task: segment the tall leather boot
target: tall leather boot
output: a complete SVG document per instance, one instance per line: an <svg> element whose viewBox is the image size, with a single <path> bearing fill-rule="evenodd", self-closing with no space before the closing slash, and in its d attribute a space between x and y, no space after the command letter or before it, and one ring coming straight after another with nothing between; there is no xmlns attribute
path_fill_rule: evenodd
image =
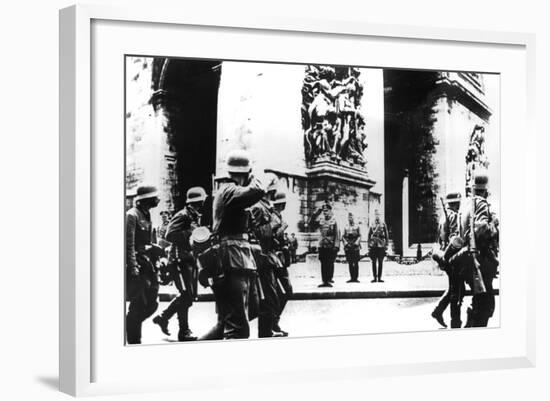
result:
<svg viewBox="0 0 550 401"><path fill-rule="evenodd" d="M126 335L128 344L141 344L141 328L142 322L134 316L128 314L126 318Z"/></svg>
<svg viewBox="0 0 550 401"><path fill-rule="evenodd" d="M189 307L181 307L177 314L179 326L178 341L193 341L197 340L197 337L193 335L189 328L188 319L188 313Z"/></svg>

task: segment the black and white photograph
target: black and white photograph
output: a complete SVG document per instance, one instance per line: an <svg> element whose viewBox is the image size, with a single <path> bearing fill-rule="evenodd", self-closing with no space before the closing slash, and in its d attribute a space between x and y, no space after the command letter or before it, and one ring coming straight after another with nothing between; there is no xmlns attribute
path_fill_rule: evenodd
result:
<svg viewBox="0 0 550 401"><path fill-rule="evenodd" d="M483 72L400 69L363 66L300 64L168 57L152 55L126 55L124 61L125 143L125 199L119 199L125 216L125 271L125 345L221 340L305 337L494 328L500 327L499 281L502 270L499 259L501 161L500 152L500 74Z"/></svg>

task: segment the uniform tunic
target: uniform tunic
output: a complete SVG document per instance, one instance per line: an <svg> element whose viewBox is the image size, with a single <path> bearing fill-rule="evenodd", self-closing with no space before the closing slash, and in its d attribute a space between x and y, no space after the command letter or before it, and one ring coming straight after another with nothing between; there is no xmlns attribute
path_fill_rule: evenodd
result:
<svg viewBox="0 0 550 401"><path fill-rule="evenodd" d="M149 212L145 211L138 207L133 207L126 213L126 260L127 298L129 302L128 312L126 318L126 328L127 340L129 344L139 344L141 340L141 330L142 322L152 315L158 307L157 299L159 286L156 272L151 260L146 256L146 248L152 244L152 226Z"/></svg>
<svg viewBox="0 0 550 401"><path fill-rule="evenodd" d="M358 278L359 271L360 249L360 240L361 236L359 226L349 224L345 227L343 236L344 244L344 248L349 266L350 279L355 282Z"/></svg>
<svg viewBox="0 0 550 401"><path fill-rule="evenodd" d="M496 276L498 265L499 263L496 257L494 241L497 233L490 210L488 201L484 198L480 196L468 197L459 216L460 227L466 248L470 245L472 214L473 212L473 220L476 250L478 251L477 259L486 293L475 294L472 298L472 303L468 311L468 320L466 324L467 327L486 327L489 319L493 315L495 307L495 298L493 288L493 280ZM469 281L470 287L474 285Z"/></svg>
<svg viewBox="0 0 550 401"><path fill-rule="evenodd" d="M268 200L264 198L250 208L252 233L259 243L261 247L261 256L258 262L258 275L263 295L263 299L260 300L259 308L258 333L259 337L271 337L273 332L275 319L279 312L280 308L280 303L278 289L278 284L275 275L275 269L282 268L282 264L276 253L275 244L276 244L274 224L274 212Z"/></svg>
<svg viewBox="0 0 550 401"><path fill-rule="evenodd" d="M227 183L219 190L214 199L213 206L213 232L220 237L220 258L225 272L224 277L212 286L216 300L218 319L217 324L205 338L211 339L223 337L227 339L234 338L248 338L250 334L248 309L250 302L258 302L250 297L251 285L255 282L249 271L256 271L256 266L249 241L247 236L248 230L249 213L247 209L256 203L264 196L265 192L258 181L254 180L247 186L240 186L233 182Z"/></svg>
<svg viewBox="0 0 550 401"><path fill-rule="evenodd" d="M195 259L192 253L191 246L189 240L193 230L200 225L200 213L191 205L187 205L186 207L174 215L170 221L166 229L166 239L172 243L170 251L170 259L171 275L180 294L171 301L167 308L162 312L161 317L168 320L177 312L179 325L179 335L180 339L184 338L190 334L188 319L188 309L192 304L197 290L196 285L197 268Z"/></svg>

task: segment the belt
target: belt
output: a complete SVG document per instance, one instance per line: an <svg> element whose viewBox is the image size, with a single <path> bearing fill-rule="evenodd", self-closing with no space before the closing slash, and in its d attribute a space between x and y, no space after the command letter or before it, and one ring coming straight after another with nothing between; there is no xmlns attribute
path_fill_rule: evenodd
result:
<svg viewBox="0 0 550 401"><path fill-rule="evenodd" d="M249 237L248 234L244 233L240 234L224 235L220 236L220 241L231 240L244 240L248 241Z"/></svg>

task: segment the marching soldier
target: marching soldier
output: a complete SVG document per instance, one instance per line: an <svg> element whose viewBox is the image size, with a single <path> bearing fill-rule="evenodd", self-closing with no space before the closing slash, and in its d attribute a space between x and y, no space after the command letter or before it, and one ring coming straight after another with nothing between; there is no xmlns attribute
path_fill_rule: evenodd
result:
<svg viewBox="0 0 550 401"><path fill-rule="evenodd" d="M463 236L465 243L469 246L470 258L472 269L470 276L470 286L474 292L471 305L468 309L466 327L486 327L494 312L495 306L495 299L493 287L493 280L497 274L498 262L496 252L498 248L495 239L498 234L487 200L488 194L488 175L477 173L474 177L472 197L468 198L460 218L460 223L463 230ZM472 239L472 225L474 231Z"/></svg>
<svg viewBox="0 0 550 401"><path fill-rule="evenodd" d="M318 287L332 287L334 271L334 263L339 249L340 239L339 229L336 221L332 213L332 208L329 203L325 203L322 208L315 211L310 220L309 225L315 228L320 227L319 254L319 258L321 265L322 284L318 285ZM322 211L324 217L318 218Z"/></svg>
<svg viewBox="0 0 550 401"><path fill-rule="evenodd" d="M197 268L196 262L191 248L190 239L193 230L199 226L202 209L207 196L205 190L201 187L192 187L187 191L186 206L171 219L166 230L166 238L172 245L170 256L171 277L174 281L179 293L162 313L156 316L153 320L166 335L170 335L168 328L168 323L171 317L177 313L179 328L178 341L192 341L197 339L190 330L188 320L188 312L193 302L197 290L196 286Z"/></svg>
<svg viewBox="0 0 550 401"><path fill-rule="evenodd" d="M126 287L129 304L126 320L126 336L128 344L141 344L142 323L155 312L158 306L157 299L159 287L155 262L162 256L162 249L152 246L152 226L150 214L150 210L158 205L159 201L156 188L152 186L142 186L137 189L134 207L129 210L126 215ZM156 248L160 252L155 252Z"/></svg>
<svg viewBox="0 0 550 401"><path fill-rule="evenodd" d="M215 196L213 204L213 232L219 239L220 258L223 272L215 278L212 287L216 301L216 306L218 317L218 322L214 328L201 339L231 338L248 338L250 334L249 319L249 302L256 303L257 299L251 295L251 286L255 284L256 265L248 238L248 223L249 213L247 209L262 199L265 192L260 182L251 175L250 157L246 151L236 150L229 153L227 160L227 168L229 175L229 182L223 185Z"/></svg>
<svg viewBox="0 0 550 401"><path fill-rule="evenodd" d="M260 306L258 320L258 336L261 338L282 336L282 333L274 331L275 320L280 311L280 306L278 292L278 284L275 275L275 270L282 267L282 263L275 252L274 211L270 202L274 197L277 190L277 177L272 173L266 175L265 179L266 187L266 194L262 199L250 208L251 218L251 231L261 247L261 256L257 267L259 282L263 296L260 300Z"/></svg>
<svg viewBox="0 0 550 401"><path fill-rule="evenodd" d="M350 279L346 282L351 283L359 283L358 277L359 273L360 247L361 235L359 226L355 225L353 213L348 213L348 225L344 228L344 233L342 237L342 241L344 245L344 248L349 267Z"/></svg>
<svg viewBox="0 0 550 401"><path fill-rule="evenodd" d="M284 254L285 250L284 248L288 247L287 243L284 239L285 231L288 226L286 222L283 221L282 214L286 206L286 195L282 192L277 192L273 201L274 211L273 215L274 219L273 229L274 228L275 247L278 251L278 253L284 255L281 259L283 263L282 267L275 269L275 275L278 285L280 308L274 322L274 331L282 333L284 336L288 336L288 333L280 328L279 324L281 316L286 305L293 293L293 289L290 281L288 269L291 260Z"/></svg>
<svg viewBox="0 0 550 401"><path fill-rule="evenodd" d="M451 319L451 328L460 328L462 324L461 319L461 306L465 290L464 285L464 280L457 266L452 267L444 257L448 246L453 246L450 240L459 235L458 214L462 195L458 192L447 193L444 214L440 220L439 225L439 236L440 252L434 254L434 259L439 263L441 268L445 271L448 277L448 287L436 306L431 315L436 321L444 327L447 327L443 317L444 310L450 305Z"/></svg>

